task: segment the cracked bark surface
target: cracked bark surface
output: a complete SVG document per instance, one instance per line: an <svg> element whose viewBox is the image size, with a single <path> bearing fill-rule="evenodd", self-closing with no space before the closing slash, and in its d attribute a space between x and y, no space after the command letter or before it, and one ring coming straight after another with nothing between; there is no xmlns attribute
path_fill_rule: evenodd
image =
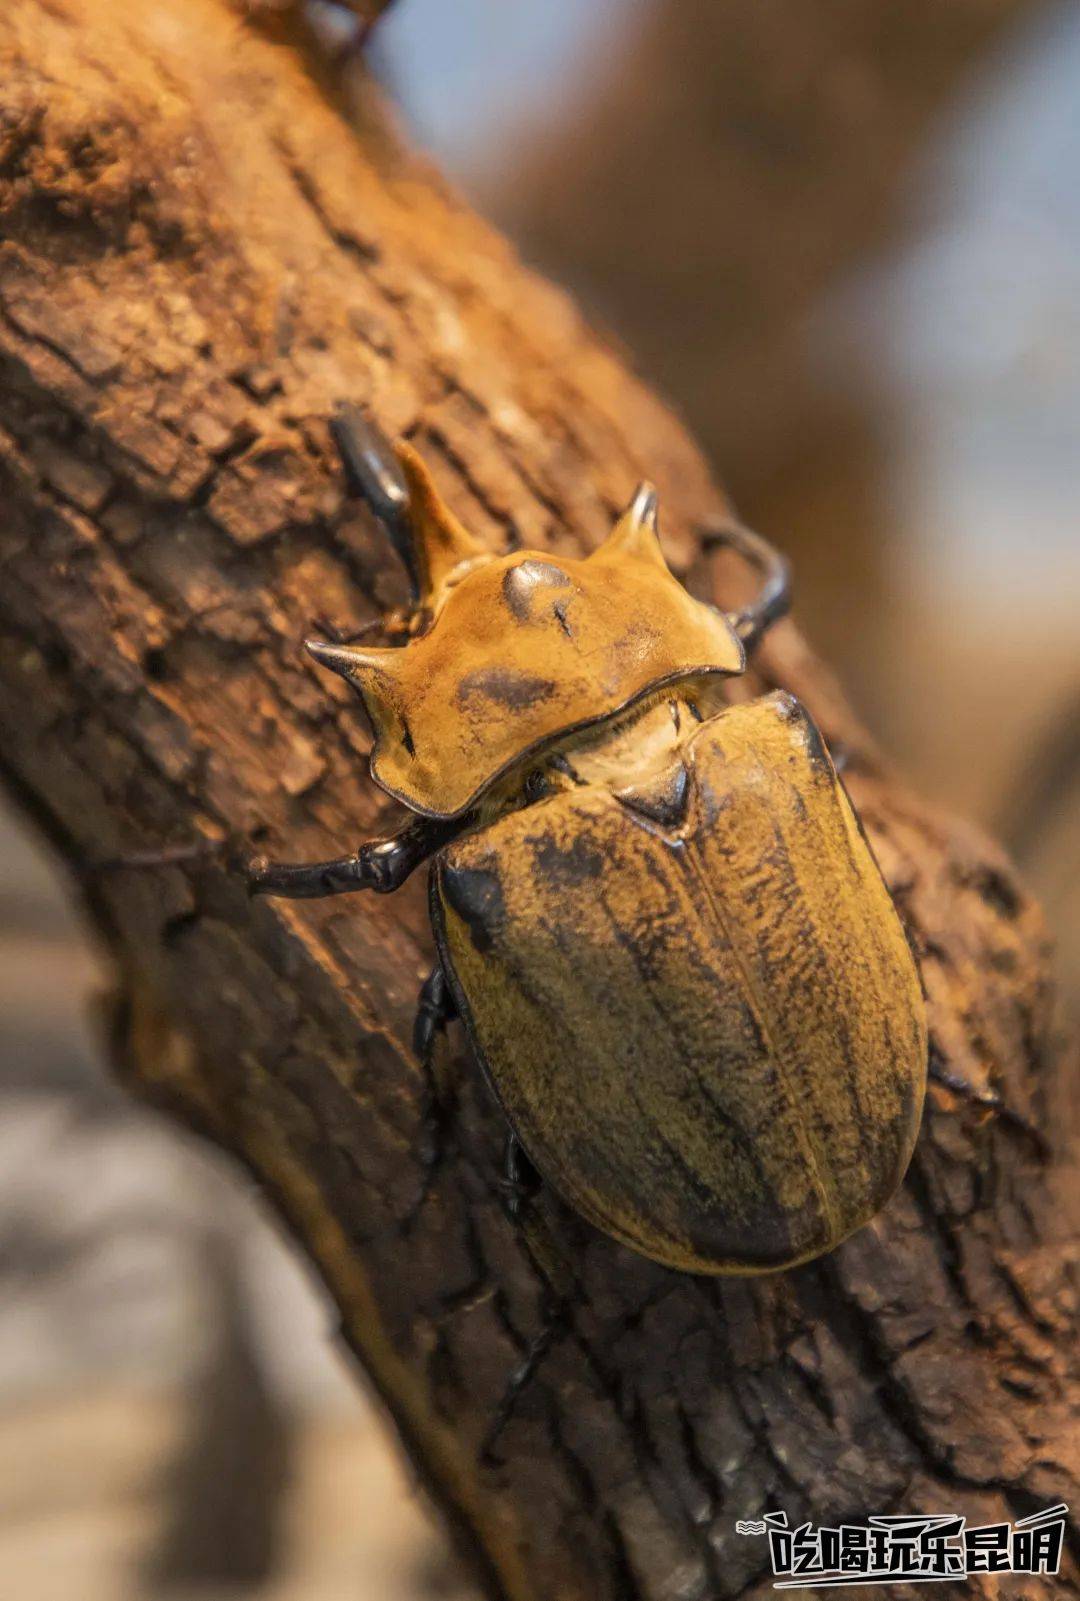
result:
<svg viewBox="0 0 1080 1601"><path fill-rule="evenodd" d="M324 420L340 395L369 402L385 427L413 437L463 520L495 546L593 547L645 471L659 483L672 565L730 600L738 574L700 561L694 524L723 504L681 426L590 333L565 297L523 270L503 243L398 142L375 90L358 83L355 135L289 49L246 28L223 0L13 0L0 23L0 618L0 735L4 778L57 847L118 965L111 1040L131 1087L197 1125L249 1167L332 1292L345 1336L380 1390L415 1464L488 1592L515 1601L660 1601L765 1594L764 1542L736 1536L734 1521L782 1506L794 1522L902 1508L963 1511L979 1522L1080 1498L1077 1215L1080 1190L1070 1059L1056 1033L1041 919L993 844L914 798L887 769L792 624L778 628L750 685L791 688L849 756L848 783L921 956L937 1074L910 1179L886 1213L825 1261L768 1280L713 1282L672 1274L609 1244L548 1199L545 1214L578 1275L570 1328L549 1349L489 1456L480 1448L512 1375L545 1320L543 1286L499 1202L500 1123L452 1028L443 1065L453 1091L431 1184L422 1169L423 1082L407 1045L416 991L432 955L420 882L385 900L255 904L214 861L151 872L100 869L103 858L171 842L239 836L279 854L316 858L343 850L397 819L366 776L367 734L344 688L319 680L298 646L316 616L357 627L405 598L402 577L371 520L343 499ZM1054 1593L1080 1591L1075 1542ZM1006 1580L1010 1597L1047 1593L1045 1584Z"/></svg>

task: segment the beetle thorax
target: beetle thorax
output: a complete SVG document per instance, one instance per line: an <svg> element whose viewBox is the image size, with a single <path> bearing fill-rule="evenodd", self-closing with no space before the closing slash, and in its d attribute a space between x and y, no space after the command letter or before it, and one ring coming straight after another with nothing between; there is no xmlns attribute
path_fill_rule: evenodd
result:
<svg viewBox="0 0 1080 1601"><path fill-rule="evenodd" d="M372 777L413 811L450 819L512 792L517 779L591 730L602 731L590 744L593 761L606 771L640 754L619 744L627 714L681 692L684 685L741 672L745 661L742 644L726 616L691 596L666 565L656 526L655 494L644 486L604 543L586 558L525 550L499 556L479 544L451 517L413 453L400 457L410 477L425 625L402 647L316 646L317 659L347 677L362 697L373 732Z"/></svg>
<svg viewBox="0 0 1080 1601"><path fill-rule="evenodd" d="M615 723L592 729L554 754L545 771L552 789L583 785L597 785L614 788L645 783L671 768L700 720L695 703L687 694L667 695Z"/></svg>

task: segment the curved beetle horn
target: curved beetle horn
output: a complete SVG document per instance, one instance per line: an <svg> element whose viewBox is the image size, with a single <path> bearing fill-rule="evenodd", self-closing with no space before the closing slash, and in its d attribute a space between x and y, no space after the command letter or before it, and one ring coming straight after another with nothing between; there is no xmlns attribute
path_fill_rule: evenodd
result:
<svg viewBox="0 0 1080 1601"><path fill-rule="evenodd" d="M366 502L377 519L383 524L398 555L407 569L414 598L417 594L418 586L409 527L409 489L390 442L366 412L354 403L340 402L328 425L343 465L348 492Z"/></svg>
<svg viewBox="0 0 1080 1601"><path fill-rule="evenodd" d="M625 554L653 562L665 568L666 563L658 538L658 493L651 483L643 481L638 487L632 500L605 540L592 554L592 559Z"/></svg>
<svg viewBox="0 0 1080 1601"><path fill-rule="evenodd" d="M701 529L706 551L729 547L761 573L764 580L758 594L752 602L737 611L727 614L730 625L741 640L748 654L754 649L766 631L789 612L791 604L791 581L789 564L784 556L759 535L737 523L723 524L718 523Z"/></svg>
<svg viewBox="0 0 1080 1601"><path fill-rule="evenodd" d="M407 570L414 601L431 601L451 571L463 562L490 553L464 529L445 505L419 455L406 443L393 444L363 408L343 401L329 424L342 461L350 492L364 500L385 527L395 549Z"/></svg>
<svg viewBox="0 0 1080 1601"><path fill-rule="evenodd" d="M411 445L401 440L393 449L408 487L409 497L409 518L413 559L420 598L430 600L436 595L451 573L464 562L488 556L492 553L468 532L443 501L423 461Z"/></svg>

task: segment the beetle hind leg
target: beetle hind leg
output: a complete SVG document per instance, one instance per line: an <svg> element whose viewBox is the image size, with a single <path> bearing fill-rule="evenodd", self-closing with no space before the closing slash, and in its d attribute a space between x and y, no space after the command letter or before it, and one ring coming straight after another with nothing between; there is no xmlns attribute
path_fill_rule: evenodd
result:
<svg viewBox="0 0 1080 1601"><path fill-rule="evenodd" d="M544 1183L514 1132L508 1129L505 1142L503 1170L498 1186L506 1215L519 1231L525 1248L543 1287L543 1326L524 1351L521 1360L508 1379L506 1388L493 1414L480 1448L481 1461L497 1464L496 1443L513 1416L523 1394L534 1379L547 1356L562 1336L572 1331L571 1308L576 1283L570 1263L542 1213L542 1208L535 1204Z"/></svg>
<svg viewBox="0 0 1080 1601"><path fill-rule="evenodd" d="M537 1204L544 1186L542 1177L531 1161L514 1131L508 1128L504 1150L503 1172L497 1183L504 1210L508 1219L519 1231L534 1267L540 1276L551 1305L558 1308L574 1293L575 1277L569 1260L553 1232L543 1207Z"/></svg>
<svg viewBox="0 0 1080 1601"><path fill-rule="evenodd" d="M511 1420L523 1393L536 1375L544 1360L558 1339L570 1326L569 1308L564 1300L553 1305L545 1326L530 1344L517 1368L513 1371L481 1443L479 1457L484 1465L497 1465L500 1460L495 1449L498 1440Z"/></svg>

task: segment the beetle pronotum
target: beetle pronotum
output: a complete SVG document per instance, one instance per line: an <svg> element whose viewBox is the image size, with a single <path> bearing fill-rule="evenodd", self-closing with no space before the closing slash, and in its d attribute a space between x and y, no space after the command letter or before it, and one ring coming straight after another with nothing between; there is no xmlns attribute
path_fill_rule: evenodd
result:
<svg viewBox="0 0 1080 1601"><path fill-rule="evenodd" d="M342 408L333 425L349 483L382 520L410 576L418 624L405 646L375 648L308 642L311 654L358 689L373 731L372 777L414 815L403 831L332 862L250 864L255 891L294 897L395 889L426 859L438 961L421 994L415 1044L426 1061L439 1026L456 1013L520 1143L537 1172L592 1224L648 1257L687 1272L741 1274L781 1269L827 1251L876 1213L904 1176L920 1122L928 1043L921 986L901 922L819 733L801 705L783 692L729 707L719 689L787 605L786 568L771 549L742 529L723 536L766 575L756 603L730 615L693 599L669 571L658 542L656 493L644 485L602 546L581 560L526 550L499 557L473 539L442 502L417 454L405 443L392 448L356 408Z"/></svg>

